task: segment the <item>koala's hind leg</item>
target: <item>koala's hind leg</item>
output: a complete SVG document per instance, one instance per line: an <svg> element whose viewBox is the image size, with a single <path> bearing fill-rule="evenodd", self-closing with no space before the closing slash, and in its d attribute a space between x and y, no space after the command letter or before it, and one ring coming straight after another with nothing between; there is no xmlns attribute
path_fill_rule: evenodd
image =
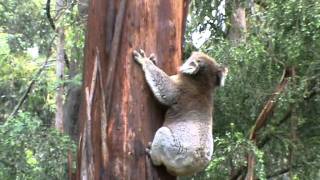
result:
<svg viewBox="0 0 320 180"><path fill-rule="evenodd" d="M151 158L154 165L160 165L162 164L167 165L169 160L173 160L175 155L176 155L177 150L175 148L175 142L172 133L169 128L165 127L160 127L162 128L158 129L153 140L152 145L151 143L151 148L148 150L147 151Z"/></svg>

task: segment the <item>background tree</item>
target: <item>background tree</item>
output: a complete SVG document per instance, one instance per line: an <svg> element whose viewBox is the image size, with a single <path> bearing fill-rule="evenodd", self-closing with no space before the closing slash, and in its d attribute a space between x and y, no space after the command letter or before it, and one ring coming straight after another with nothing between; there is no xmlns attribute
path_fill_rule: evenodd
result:
<svg viewBox="0 0 320 180"><path fill-rule="evenodd" d="M56 106L55 123L55 127L61 131L62 133L64 130L63 124L64 119L63 106L64 101L63 101L65 90L63 83L62 83L64 79L65 74L64 71L66 58L65 60L65 32L63 23L62 23L60 24L59 24L56 30L58 38L57 39L57 46L56 67L56 75L59 82L60 82L57 88L56 93ZM57 16L61 16L64 6L66 6L63 0L57 0L56 3L56 12Z"/></svg>

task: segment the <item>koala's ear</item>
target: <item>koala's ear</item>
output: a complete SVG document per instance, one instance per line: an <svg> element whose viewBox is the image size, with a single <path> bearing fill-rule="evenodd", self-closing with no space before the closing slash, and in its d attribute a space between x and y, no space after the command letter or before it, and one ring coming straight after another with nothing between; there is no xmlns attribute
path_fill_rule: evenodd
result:
<svg viewBox="0 0 320 180"><path fill-rule="evenodd" d="M192 60L190 60L192 61L188 60L180 67L179 71L180 69L180 72L187 74L193 75L197 73L199 71L200 67L200 66L196 61Z"/></svg>
<svg viewBox="0 0 320 180"><path fill-rule="evenodd" d="M223 67L222 69L221 67L221 71L220 69L217 75L217 85L223 87L225 84L225 80L228 73L228 69L227 67Z"/></svg>

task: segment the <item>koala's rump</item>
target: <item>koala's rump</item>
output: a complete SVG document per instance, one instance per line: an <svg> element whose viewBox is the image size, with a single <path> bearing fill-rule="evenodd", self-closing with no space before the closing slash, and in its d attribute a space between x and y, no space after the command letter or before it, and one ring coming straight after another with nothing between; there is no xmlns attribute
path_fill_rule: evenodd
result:
<svg viewBox="0 0 320 180"><path fill-rule="evenodd" d="M212 154L213 150L213 139L212 135L211 126L205 123L201 123L192 121L180 121L173 124L167 124L168 128L172 131L172 133L177 151L175 157L169 162L166 165L169 171L175 170L173 174L178 175L189 175L204 169L207 165L211 159Z"/></svg>

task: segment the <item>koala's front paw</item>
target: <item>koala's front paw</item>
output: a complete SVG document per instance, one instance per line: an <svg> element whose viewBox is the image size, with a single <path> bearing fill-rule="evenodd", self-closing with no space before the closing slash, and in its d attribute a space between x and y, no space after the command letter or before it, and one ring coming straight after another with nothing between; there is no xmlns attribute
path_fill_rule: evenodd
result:
<svg viewBox="0 0 320 180"><path fill-rule="evenodd" d="M140 64L144 64L147 59L145 52L141 49L137 51L135 49L133 52L134 59Z"/></svg>

